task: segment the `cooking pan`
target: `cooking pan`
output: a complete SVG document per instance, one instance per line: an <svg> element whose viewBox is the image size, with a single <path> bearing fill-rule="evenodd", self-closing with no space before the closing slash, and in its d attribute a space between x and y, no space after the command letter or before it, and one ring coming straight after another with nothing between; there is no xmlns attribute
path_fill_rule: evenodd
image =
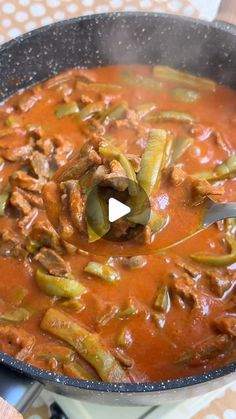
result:
<svg viewBox="0 0 236 419"><path fill-rule="evenodd" d="M0 99L3 100L20 89L42 81L66 69L79 66L90 67L113 64L138 63L152 65L159 63L211 78L235 88L236 84L235 70L236 66L236 27L222 22L207 23L202 21L162 14L144 13L117 13L86 16L50 25L26 34L0 47L0 74L1 80ZM106 404L123 405L154 405L196 396L228 383L236 378L236 362L216 370L208 371L203 374L179 379L148 383L122 384L80 381L30 366L1 352L0 357L0 395L23 412L26 408L28 400L36 396L42 387L70 397Z"/></svg>

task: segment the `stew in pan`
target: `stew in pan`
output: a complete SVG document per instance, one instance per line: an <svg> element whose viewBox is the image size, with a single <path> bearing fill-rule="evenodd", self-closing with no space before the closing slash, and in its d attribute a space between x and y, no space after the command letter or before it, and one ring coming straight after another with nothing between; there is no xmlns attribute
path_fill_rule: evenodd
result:
<svg viewBox="0 0 236 419"><path fill-rule="evenodd" d="M88 69L73 69L17 94L0 106L0 263L1 269L0 292L0 349L32 365L77 378L110 382L137 382L170 379L200 373L236 360L236 219L218 223L160 256L154 254L155 243L166 243L167 237L174 242L184 233L190 235L200 221L202 204L207 199L222 201L236 201L236 92L211 81L162 66L151 67L134 65ZM136 203L137 213L110 223L106 211L106 201L111 195L129 204ZM94 193L93 212L98 228L94 231L86 218L86 201L92 188ZM143 221L143 204L138 187L149 201L149 217ZM133 255L121 255L124 241ZM87 249L76 244L72 237L89 244Z"/></svg>

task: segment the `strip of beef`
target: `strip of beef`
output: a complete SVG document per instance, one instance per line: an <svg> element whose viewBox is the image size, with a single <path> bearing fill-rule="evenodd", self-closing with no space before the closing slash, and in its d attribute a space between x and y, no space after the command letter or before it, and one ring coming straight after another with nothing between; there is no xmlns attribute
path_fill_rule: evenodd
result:
<svg viewBox="0 0 236 419"><path fill-rule="evenodd" d="M126 154L126 156L133 167L134 171L137 173L139 172L140 168L141 161L141 157L137 155L133 154Z"/></svg>
<svg viewBox="0 0 236 419"><path fill-rule="evenodd" d="M38 177L39 179L42 178L48 179L50 174L50 171L48 159L44 155L38 151L34 151L30 157L29 161L30 167L34 176Z"/></svg>
<svg viewBox="0 0 236 419"><path fill-rule="evenodd" d="M61 167L66 164L73 152L73 146L70 142L66 141L64 141L62 145L58 146L55 150L54 160L58 168Z"/></svg>
<svg viewBox="0 0 236 419"><path fill-rule="evenodd" d="M181 260L177 262L176 265L181 268L188 274L192 277L195 278L199 276L201 272L196 267L189 263L184 262L186 261L181 261Z"/></svg>
<svg viewBox="0 0 236 419"><path fill-rule="evenodd" d="M103 181L105 176L108 174L109 174L109 169L104 165L99 165L96 169L93 174L93 184L97 184Z"/></svg>
<svg viewBox="0 0 236 419"><path fill-rule="evenodd" d="M218 273L214 271L210 272L207 272L207 276L209 280L209 285L211 290L217 297L221 298L224 296L225 292L229 290L232 284L231 280L229 278L226 274Z"/></svg>
<svg viewBox="0 0 236 419"><path fill-rule="evenodd" d="M0 151L0 155L5 159L11 162L15 162L24 161L29 158L33 150L32 146L28 144L23 146L10 148L2 149Z"/></svg>
<svg viewBox="0 0 236 419"><path fill-rule="evenodd" d="M14 190L11 195L10 200L11 205L17 209L21 214L25 215L29 214L31 210L31 206L19 190Z"/></svg>
<svg viewBox="0 0 236 419"><path fill-rule="evenodd" d="M221 318L215 320L214 324L217 328L217 329L223 333L228 335L234 338L236 337L236 316L225 316Z"/></svg>
<svg viewBox="0 0 236 419"><path fill-rule="evenodd" d="M124 191L126 190L128 186L128 182L125 170L123 168L120 163L116 160L112 160L109 164L111 172L110 173L105 175L102 181L103 186L108 186L118 191Z"/></svg>
<svg viewBox="0 0 236 419"><path fill-rule="evenodd" d="M68 180L70 181L62 182L60 185L61 190L68 196L68 207L73 225L75 226L75 228L82 232L86 231L86 222L84 218L84 201L82 196L80 190L79 182L76 180Z"/></svg>
<svg viewBox="0 0 236 419"><path fill-rule="evenodd" d="M68 195L64 193L64 194L61 195L61 207L59 217L59 223L58 227L59 235L62 239L66 241L70 239L70 238L74 233L75 231L70 217L69 204L69 200Z"/></svg>
<svg viewBox="0 0 236 419"><path fill-rule="evenodd" d="M55 146L52 139L50 138L40 138L36 143L37 148L46 156L48 157L53 155L54 154Z"/></svg>
<svg viewBox="0 0 236 419"><path fill-rule="evenodd" d="M192 178L192 186L194 195L196 200L201 199L206 197L210 197L216 195L220 195L224 194L224 187L219 185L217 186L211 185L207 180L203 179L196 179Z"/></svg>
<svg viewBox="0 0 236 419"><path fill-rule="evenodd" d="M185 274L182 274L184 275L176 279L174 279L171 289L172 289L172 293L174 296L176 295L182 298L184 302L185 302L191 306L191 308L192 308L199 305L199 299L198 294L195 287L195 282L189 275Z"/></svg>
<svg viewBox="0 0 236 419"><path fill-rule="evenodd" d="M31 206L42 209L44 206L43 200L40 194L35 192L30 192L17 187L15 187L14 190L15 191L19 192L28 202Z"/></svg>
<svg viewBox="0 0 236 419"><path fill-rule="evenodd" d="M101 163L101 159L97 152L93 149L89 151L87 155L71 160L66 166L58 175L59 180L62 182L69 180L77 180L90 168L94 166L99 166Z"/></svg>
<svg viewBox="0 0 236 419"><path fill-rule="evenodd" d="M1 351L8 352L16 358L22 361L26 360L30 357L33 348L35 344L35 337L27 332L23 329L12 325L0 325L0 345Z"/></svg>
<svg viewBox="0 0 236 419"><path fill-rule="evenodd" d="M40 247L49 247L55 250L56 251L61 252L61 247L60 240L59 236L52 226L50 222L47 220L36 220L32 229L30 236L30 238L40 243Z"/></svg>
<svg viewBox="0 0 236 419"><path fill-rule="evenodd" d="M186 172L184 172L181 168L177 166L173 166L168 170L168 174L172 184L175 186L179 186L180 185L186 180L187 176Z"/></svg>
<svg viewBox="0 0 236 419"><path fill-rule="evenodd" d="M27 112L40 100L41 96L38 94L32 95L34 94L29 94L31 95L25 95L21 98L18 104L19 109L23 112Z"/></svg>
<svg viewBox="0 0 236 419"><path fill-rule="evenodd" d="M5 229L0 235L0 256L4 256L5 257L9 256L12 257L19 257L22 251L21 242L17 234L13 232L13 231L9 229Z"/></svg>
<svg viewBox="0 0 236 419"><path fill-rule="evenodd" d="M32 226L38 215L38 209L36 208L34 208L18 222L19 229L20 228L23 235L26 236L28 235L30 231Z"/></svg>
<svg viewBox="0 0 236 419"><path fill-rule="evenodd" d="M17 186L23 189L34 192L41 192L44 182L40 179L36 179L31 176L30 176L25 172L21 170L19 170L12 175L10 179L10 182L13 187Z"/></svg>
<svg viewBox="0 0 236 419"><path fill-rule="evenodd" d="M68 274L68 270L65 262L62 257L57 254L56 252L51 249L45 248L45 247L40 249L39 253L34 257L34 260L38 261L51 275L60 276L65 276Z"/></svg>

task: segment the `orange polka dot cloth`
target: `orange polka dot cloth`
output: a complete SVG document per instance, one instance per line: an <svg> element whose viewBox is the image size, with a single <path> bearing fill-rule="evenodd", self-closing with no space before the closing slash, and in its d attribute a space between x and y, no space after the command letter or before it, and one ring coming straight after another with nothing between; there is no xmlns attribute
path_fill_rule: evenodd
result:
<svg viewBox="0 0 236 419"><path fill-rule="evenodd" d="M25 32L30 31L38 27L49 24L53 22L81 15L96 13L123 11L147 11L172 13L212 20L215 16L221 0L41 0L0 0L0 44Z"/></svg>

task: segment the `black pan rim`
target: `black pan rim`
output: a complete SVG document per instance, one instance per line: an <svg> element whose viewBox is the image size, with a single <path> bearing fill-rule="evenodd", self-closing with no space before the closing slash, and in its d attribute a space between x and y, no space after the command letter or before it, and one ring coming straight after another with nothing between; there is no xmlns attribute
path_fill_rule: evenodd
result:
<svg viewBox="0 0 236 419"><path fill-rule="evenodd" d="M186 388L216 380L232 374L236 372L236 362L231 363L220 368L207 371L201 374L175 379L169 379L161 381L136 383L110 383L90 381L73 379L69 377L51 372L25 363L3 352L0 352L0 362L5 366L10 368L15 371L27 376L42 383L51 383L60 384L77 389L108 393L127 393L125 394L163 392L170 390L186 389ZM173 23L180 21L207 28L214 27L219 30L236 35L236 26L232 24L222 21L207 22L203 20L163 13L147 12L117 12L115 13L105 13L81 16L70 19L64 20L41 27L17 37L7 42L0 46L0 54L6 53L8 49L21 43L26 39L36 36L53 29L82 21L86 21L109 19L113 19L133 17L148 18L148 17L166 19Z"/></svg>
<svg viewBox="0 0 236 419"><path fill-rule="evenodd" d="M172 22L177 21L187 22L204 27L214 27L236 35L236 25L224 21L218 20L211 22L209 22L201 19L191 18L192 17L174 15L169 13L147 12L129 11L131 12L116 12L100 13L96 13L89 15L80 16L68 19L62 20L46 25L42 26L31 31L29 31L10 40L0 46L0 54L4 52L9 48L24 41L26 39L36 36L41 33L47 32L48 30L62 26L65 26L82 21L102 20L105 18L112 19L129 17L133 17L148 18L148 17L157 18L170 19Z"/></svg>
<svg viewBox="0 0 236 419"><path fill-rule="evenodd" d="M19 373L27 376L43 384L59 384L78 389L88 390L98 392L124 393L128 394L139 393L144 393L165 392L169 390L174 390L185 389L196 385L203 384L222 378L228 375L236 373L236 362L232 363L220 368L207 371L201 374L188 376L176 379L168 379L161 381L133 383L111 383L96 381L81 380L75 379L33 366L17 359L3 352L0 352L0 362L5 366Z"/></svg>

